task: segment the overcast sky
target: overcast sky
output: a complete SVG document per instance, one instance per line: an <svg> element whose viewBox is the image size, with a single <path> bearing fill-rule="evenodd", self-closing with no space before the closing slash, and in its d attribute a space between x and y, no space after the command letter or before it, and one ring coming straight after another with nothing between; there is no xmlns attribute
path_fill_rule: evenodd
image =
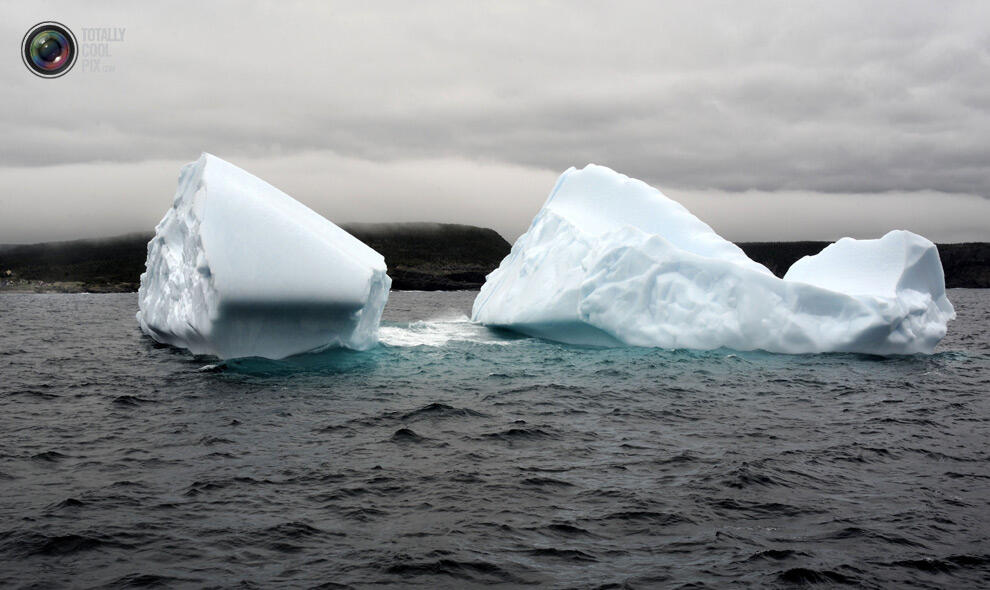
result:
<svg viewBox="0 0 990 590"><path fill-rule="evenodd" d="M434 220L494 227L510 240L524 231L563 169L595 162L642 179L682 202L726 237L737 240L876 237L895 227L911 229L937 241L990 240L990 3L986 2L517 2L110 2L17 2L2 2L0 84L0 243L101 236L152 229L170 205L179 167L207 150L258 175L336 222ZM39 79L26 69L16 49L28 28L44 19L60 21L85 45L83 28L106 27L126 30L96 71L80 57L71 73L54 80Z"/></svg>

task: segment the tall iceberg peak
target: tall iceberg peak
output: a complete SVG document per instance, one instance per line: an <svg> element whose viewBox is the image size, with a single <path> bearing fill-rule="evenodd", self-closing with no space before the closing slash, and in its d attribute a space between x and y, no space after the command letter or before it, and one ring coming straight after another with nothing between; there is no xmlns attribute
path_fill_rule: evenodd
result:
<svg viewBox="0 0 990 590"><path fill-rule="evenodd" d="M172 206L156 228L156 236L149 242L145 273L141 277L137 319L143 331L157 341L224 358L255 356L274 358L335 346L364 350L376 344L378 327L391 282L382 256L328 220L266 182L211 154L203 154L198 160L183 167Z"/></svg>
<svg viewBox="0 0 990 590"><path fill-rule="evenodd" d="M943 270L934 243L907 231L894 231L878 240L841 240L816 255L799 260L781 280L680 205L654 188L601 166L589 165L582 170L570 169L561 176L546 203L497 269L489 275L474 304L472 315L475 321L561 342L598 345L631 345L669 348L761 350L790 353L842 351L889 355L932 352L955 313L945 294Z"/></svg>

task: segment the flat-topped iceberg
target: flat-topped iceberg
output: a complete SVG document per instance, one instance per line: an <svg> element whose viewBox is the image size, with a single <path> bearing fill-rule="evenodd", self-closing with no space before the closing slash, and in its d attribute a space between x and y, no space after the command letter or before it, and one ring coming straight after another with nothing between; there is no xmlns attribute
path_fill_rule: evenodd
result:
<svg viewBox="0 0 990 590"><path fill-rule="evenodd" d="M157 341L224 358L256 356L277 359L299 353L337 346L361 350L376 345L378 327L391 282L382 256L328 220L266 182L213 155L203 154L198 160L183 167L172 207L156 228L156 236L149 242L145 273L141 277L137 318L143 331Z"/></svg>
<svg viewBox="0 0 990 590"><path fill-rule="evenodd" d="M946 323L956 315L945 294L943 270L934 243L908 231L892 231L879 240L842 239L816 255L798 260L781 280L660 191L602 166L590 165L581 170L569 169L560 178L540 212L497 269L490 274L473 304L473 321L567 343L599 345L629 345L667 348L760 350L787 353L853 352L884 355L930 353L946 332Z"/></svg>

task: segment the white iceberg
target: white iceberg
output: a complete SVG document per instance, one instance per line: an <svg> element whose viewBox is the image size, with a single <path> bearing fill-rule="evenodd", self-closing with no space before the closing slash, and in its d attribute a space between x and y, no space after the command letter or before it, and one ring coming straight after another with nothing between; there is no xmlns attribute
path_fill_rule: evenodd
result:
<svg viewBox="0 0 990 590"><path fill-rule="evenodd" d="M601 166L589 165L581 170L569 169L560 178L542 209L497 269L490 274L473 304L473 321L567 343L598 345L628 345L669 348L757 350L786 353L855 352L881 355L931 353L955 313L945 294L943 271L935 244L908 231L892 231L879 240L842 239L816 255L799 259L781 280L660 191Z"/></svg>
<svg viewBox="0 0 990 590"><path fill-rule="evenodd" d="M391 282L382 256L328 220L266 182L211 154L203 154L198 160L183 167L172 207L156 228L156 236L149 242L145 273L141 277L137 318L143 331L157 341L224 358L256 356L277 359L299 353L337 346L361 350L375 346L380 318L387 299Z"/></svg>

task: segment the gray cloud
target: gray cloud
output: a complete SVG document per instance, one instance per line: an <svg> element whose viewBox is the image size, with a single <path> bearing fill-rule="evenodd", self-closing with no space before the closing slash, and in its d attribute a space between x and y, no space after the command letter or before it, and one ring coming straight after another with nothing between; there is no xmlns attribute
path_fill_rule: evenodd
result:
<svg viewBox="0 0 990 590"><path fill-rule="evenodd" d="M416 162L437 174L478 167L492 173L483 178L506 189L531 191L512 200L524 204L491 222L490 203L453 208L446 188L415 196L419 217L440 219L460 210L457 221L500 225L508 235L522 231L546 194L533 179L552 178L568 166L597 162L683 194L737 194L740 204L772 192L778 201L805 202L796 194L836 193L864 203L871 193L922 195L931 203L990 196L990 4L975 2L687 3L671 6L660 3L396 3L308 5L289 3L80 4L68 2L37 6L25 2L6 6L0 38L13 47L33 22L55 17L76 30L92 26L127 27L125 42L112 46L114 73L75 71L56 81L35 79L14 56L0 62L5 107L0 110L0 185L6 190L29 169L50 169L45 186L3 196L13 211L58 209L78 186L69 173L82 174L110 199L126 200L127 224L160 215L162 188L150 179L165 177L165 168L209 150L232 161L302 163L338 170L375 170L379 176L364 179L368 202L389 200ZM972 231L974 213L990 229L990 210L976 207L968 218L941 222L936 239L989 234ZM329 186L288 181L294 194L330 206ZM794 225L764 214L749 221L771 238ZM132 178L129 193L105 176L124 169L149 171ZM0 221L0 241L11 241L26 231L18 221ZM346 208L352 219L375 220L380 209ZM849 231L836 218L827 230L835 235ZM472 192L460 177L445 186Z"/></svg>

